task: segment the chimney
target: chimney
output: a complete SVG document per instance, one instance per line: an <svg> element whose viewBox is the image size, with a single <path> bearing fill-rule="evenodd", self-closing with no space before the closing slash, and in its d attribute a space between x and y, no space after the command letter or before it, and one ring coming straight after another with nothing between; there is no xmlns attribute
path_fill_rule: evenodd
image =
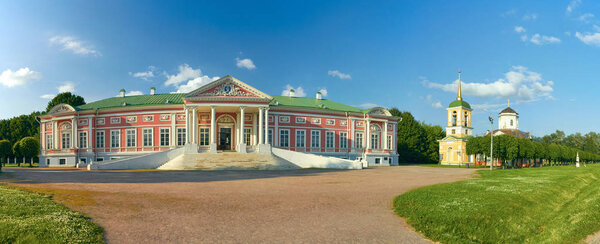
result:
<svg viewBox="0 0 600 244"><path fill-rule="evenodd" d="M150 91L150 95L155 95L155 89L156 91L155 87L151 87Z"/></svg>
<svg viewBox="0 0 600 244"><path fill-rule="evenodd" d="M317 92L316 94L316 98L317 100L321 100L322 99L322 95L321 92Z"/></svg>
<svg viewBox="0 0 600 244"><path fill-rule="evenodd" d="M290 97L294 97L295 93L295 90L294 89L290 89L289 91L289 95Z"/></svg>
<svg viewBox="0 0 600 244"><path fill-rule="evenodd" d="M121 89L120 92L120 97L125 97L125 91L126 93L125 89Z"/></svg>

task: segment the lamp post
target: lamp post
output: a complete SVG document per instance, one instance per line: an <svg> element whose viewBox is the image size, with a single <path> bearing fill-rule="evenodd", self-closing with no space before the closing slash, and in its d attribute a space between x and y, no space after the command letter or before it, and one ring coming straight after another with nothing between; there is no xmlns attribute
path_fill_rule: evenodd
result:
<svg viewBox="0 0 600 244"><path fill-rule="evenodd" d="M491 138L490 155L490 170L494 169L493 168L493 119L490 115L489 118L489 120L491 124L490 136Z"/></svg>

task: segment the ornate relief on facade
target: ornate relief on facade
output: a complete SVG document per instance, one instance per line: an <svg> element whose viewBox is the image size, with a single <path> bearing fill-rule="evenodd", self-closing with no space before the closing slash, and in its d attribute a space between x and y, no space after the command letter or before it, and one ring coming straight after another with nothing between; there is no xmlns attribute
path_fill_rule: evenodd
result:
<svg viewBox="0 0 600 244"><path fill-rule="evenodd" d="M177 114L176 116L176 120L179 121L185 121L185 114Z"/></svg>
<svg viewBox="0 0 600 244"><path fill-rule="evenodd" d="M226 82L213 89L213 91L195 95L193 96L227 96L256 97L256 95L247 92L243 90L242 89L231 82Z"/></svg>
<svg viewBox="0 0 600 244"><path fill-rule="evenodd" d="M296 117L296 123L305 124L306 122L306 117Z"/></svg>
<svg viewBox="0 0 600 244"><path fill-rule="evenodd" d="M232 123L234 122L233 118L232 118L229 116L223 116L217 120L219 121L217 122L222 123Z"/></svg>
<svg viewBox="0 0 600 244"><path fill-rule="evenodd" d="M357 121L356 124L356 126L360 127L364 127L364 122L362 121Z"/></svg>
<svg viewBox="0 0 600 244"><path fill-rule="evenodd" d="M210 115L206 114L202 115L200 115L200 120L203 121L208 121L210 119Z"/></svg>
<svg viewBox="0 0 600 244"><path fill-rule="evenodd" d="M246 114L245 117L245 121L252 121L252 115L250 115Z"/></svg>
<svg viewBox="0 0 600 244"><path fill-rule="evenodd" d="M65 112L75 111L75 109L69 105L65 104L60 104L52 108L49 112L49 114Z"/></svg>
<svg viewBox="0 0 600 244"><path fill-rule="evenodd" d="M97 119L96 120L96 124L99 125L104 125L105 123L105 118L99 118Z"/></svg>
<svg viewBox="0 0 600 244"><path fill-rule="evenodd" d="M66 123L62 123L60 127L61 132L62 131L66 130L70 130L72 127L70 123L64 122Z"/></svg>
<svg viewBox="0 0 600 244"><path fill-rule="evenodd" d="M340 122L340 126L347 126L348 125L348 121L346 120L341 120Z"/></svg>
<svg viewBox="0 0 600 244"><path fill-rule="evenodd" d="M46 128L48 131L49 127L51 130L52 126L52 122L47 122L46 124Z"/></svg>
<svg viewBox="0 0 600 244"><path fill-rule="evenodd" d="M311 120L311 124L321 124L321 118L312 118Z"/></svg>
<svg viewBox="0 0 600 244"><path fill-rule="evenodd" d="M375 132L376 132L380 131L380 127L374 124L373 123L370 127L370 131Z"/></svg>
<svg viewBox="0 0 600 244"><path fill-rule="evenodd" d="M161 114L160 117L160 121L167 121L171 120L171 115L169 114Z"/></svg>
<svg viewBox="0 0 600 244"><path fill-rule="evenodd" d="M273 122L273 118L275 117L272 116L268 116L268 122Z"/></svg>
<svg viewBox="0 0 600 244"><path fill-rule="evenodd" d="M88 119L79 119L78 121L78 125L88 125Z"/></svg>
<svg viewBox="0 0 600 244"><path fill-rule="evenodd" d="M113 124L120 124L121 122L121 118L119 117L111 117L110 119L110 123Z"/></svg>
<svg viewBox="0 0 600 244"><path fill-rule="evenodd" d="M335 119L327 119L326 121L326 125L335 126Z"/></svg>
<svg viewBox="0 0 600 244"><path fill-rule="evenodd" d="M288 116L279 116L279 123L289 123L290 121L290 117Z"/></svg>
<svg viewBox="0 0 600 244"><path fill-rule="evenodd" d="M393 124L388 124L387 129L388 130L393 130L394 128Z"/></svg>
<svg viewBox="0 0 600 244"><path fill-rule="evenodd" d="M144 115L143 118L143 122L150 122L154 121L154 115Z"/></svg>
<svg viewBox="0 0 600 244"><path fill-rule="evenodd" d="M126 118L126 122L129 123L133 123L137 122L137 116L129 116L127 117Z"/></svg>

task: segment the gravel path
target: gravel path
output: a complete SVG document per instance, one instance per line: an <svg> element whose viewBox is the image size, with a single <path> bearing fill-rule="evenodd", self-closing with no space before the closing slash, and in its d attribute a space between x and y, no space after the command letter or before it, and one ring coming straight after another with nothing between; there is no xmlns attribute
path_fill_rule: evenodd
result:
<svg viewBox="0 0 600 244"><path fill-rule="evenodd" d="M410 230L403 220L392 212L392 201L395 196L417 187L466 179L473 176L474 169L467 169L403 166L373 169L337 171L333 170L238 171L89 171L73 169L26 169L4 168L0 179L40 192L53 193L55 200L87 215L104 228L108 243L329 243L428 243L420 235Z"/></svg>

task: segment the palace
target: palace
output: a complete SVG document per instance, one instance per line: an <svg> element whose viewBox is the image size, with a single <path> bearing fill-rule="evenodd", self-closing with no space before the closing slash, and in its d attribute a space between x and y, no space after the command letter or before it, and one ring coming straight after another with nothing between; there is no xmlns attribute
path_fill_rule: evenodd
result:
<svg viewBox="0 0 600 244"><path fill-rule="evenodd" d="M460 71L459 69L458 84L458 95L456 100L450 103L449 107L447 109L447 120L446 135L443 139L439 140L439 146L440 164L452 165L469 164L474 163L474 155L466 155L466 144L468 140L468 137L472 136L471 117L472 110L470 104L462 99Z"/></svg>
<svg viewBox="0 0 600 244"><path fill-rule="evenodd" d="M40 138L42 149L40 157L40 167L72 167L93 163L100 164L169 151L188 154L214 154L224 152L269 154L277 148L300 153L362 161L363 166L397 165L396 141L397 119L385 108L377 107L366 110L324 99L319 92L315 98L294 97L293 91L287 96L270 96L231 76L225 76L188 93L156 94L153 87L149 95L127 96L122 89L119 96L98 101L75 107L64 104L57 105L47 114L41 116Z"/></svg>
<svg viewBox="0 0 600 244"><path fill-rule="evenodd" d="M508 106L499 113L498 118L498 129L493 131L494 136L497 136L505 134L514 136L519 138L523 138L532 139L532 137L529 132L526 132L519 130L519 115L514 109L510 107L510 100L508 100ZM489 131L487 131L486 136L489 136Z"/></svg>

